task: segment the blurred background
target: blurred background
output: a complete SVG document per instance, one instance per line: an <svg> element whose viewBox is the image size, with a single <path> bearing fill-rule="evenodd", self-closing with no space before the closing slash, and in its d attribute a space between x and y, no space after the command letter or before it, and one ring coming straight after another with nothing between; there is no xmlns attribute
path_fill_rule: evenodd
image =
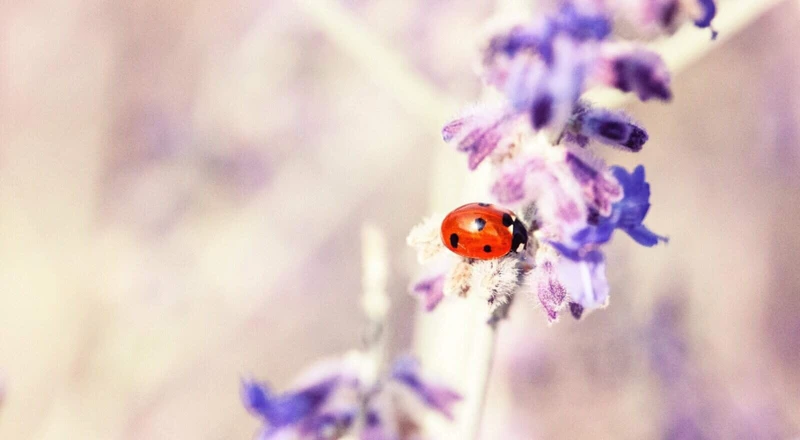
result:
<svg viewBox="0 0 800 440"><path fill-rule="evenodd" d="M443 122L482 93L473 71L477 30L502 2L322 0L272 1L40 1L0 3L0 439L250 439L259 424L238 401L239 378L253 375L285 388L298 370L314 360L358 347L365 319L360 310L360 225L367 219L385 228L391 251L392 353L407 351L426 337L416 303L405 291L419 268L404 239L410 227L434 210L444 211L463 203L465 158L448 150L438 135ZM521 301L501 329L484 430L486 439L788 439L800 434L800 270L800 236L793 228L800 224L800 2L731 0L722 3L762 5L713 43L675 74L672 104L630 104L628 109L650 130L651 142L638 156L607 152L609 163L646 164L653 191L648 227L671 237L669 245L648 250L619 235L608 253L611 306L578 322L566 317L550 328L531 302Z"/></svg>

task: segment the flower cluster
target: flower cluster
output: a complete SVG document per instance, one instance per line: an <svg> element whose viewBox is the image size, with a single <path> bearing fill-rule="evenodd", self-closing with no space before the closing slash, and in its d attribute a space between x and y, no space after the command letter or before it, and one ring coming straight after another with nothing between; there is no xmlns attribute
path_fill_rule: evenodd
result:
<svg viewBox="0 0 800 440"><path fill-rule="evenodd" d="M641 100L671 100L670 75L660 55L642 46L613 37L614 17L624 17L644 34L671 33L681 23L692 19L697 27L710 27L717 10L712 0L641 0L600 2L593 0L578 0L563 4L554 14L528 23L513 25L491 35L482 52L482 76L486 84L499 92L499 101L472 107L443 127L443 140L465 154L470 171L488 160L493 168L492 196L502 205L519 209L532 241L525 253L512 253L497 260L456 259L412 286L412 291L425 299L426 310L432 310L444 296L480 290L491 305L502 304L518 291L527 292L540 303L550 321L556 320L560 311L567 306L576 319L588 310L604 307L608 302L609 287L605 276L605 259L602 248L619 228L639 244L650 247L667 239L652 232L643 223L650 206L650 188L641 165L630 171L620 167L609 167L593 153L594 145L603 145L634 153L642 150L649 137L645 129L622 111L599 108L582 98L587 89L607 86L636 96ZM407 241L418 250L420 262L430 261L444 250L435 218L416 227Z"/></svg>
<svg viewBox="0 0 800 440"><path fill-rule="evenodd" d="M400 440L421 439L421 418L428 409L452 420L453 405L461 399L460 395L448 388L429 381L421 376L419 363L411 357L403 357L395 361L386 377L375 380L364 373L364 365L369 364L359 352L340 359L321 362L302 374L293 390L281 394L272 392L267 385L253 381L243 381L241 393L244 405L251 413L264 421L264 426L257 438L261 440L322 440L346 438L365 440Z"/></svg>

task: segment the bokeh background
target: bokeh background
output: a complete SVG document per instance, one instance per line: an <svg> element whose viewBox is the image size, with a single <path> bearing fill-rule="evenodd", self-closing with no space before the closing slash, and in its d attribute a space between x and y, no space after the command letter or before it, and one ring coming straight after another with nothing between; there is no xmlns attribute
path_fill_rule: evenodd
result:
<svg viewBox="0 0 800 440"><path fill-rule="evenodd" d="M391 255L391 352L426 346L439 311L421 319L406 289L419 267L403 240L410 227L433 210L445 210L465 202L464 158L448 150L439 137L440 126L463 104L478 100L482 90L473 70L478 29L504 2L321 0L273 1L165 1L42 0L0 3L0 439L250 439L259 423L239 403L239 378L252 375L284 388L308 362L358 347L365 319L360 309L360 227L367 219L386 230ZM752 4L754 12L717 42L710 43L675 75L672 104L631 104L627 107L650 130L651 140L638 156L607 152L609 162L646 165L654 193L647 226L672 238L669 245L647 250L618 235L609 253L610 307L576 322L566 317L550 328L532 302L519 301L501 330L484 429L486 439L789 439L800 434L800 236L800 26L800 2L731 0L721 5ZM444 372L461 367L427 356L429 369Z"/></svg>

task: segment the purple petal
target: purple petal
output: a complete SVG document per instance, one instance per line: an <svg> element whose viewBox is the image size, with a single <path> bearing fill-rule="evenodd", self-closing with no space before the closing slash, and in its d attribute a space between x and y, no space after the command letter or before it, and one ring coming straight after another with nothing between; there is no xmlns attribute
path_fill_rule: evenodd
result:
<svg viewBox="0 0 800 440"><path fill-rule="evenodd" d="M559 280L555 265L557 260L547 257L539 259L536 265L529 275L528 285L533 288L536 293L537 298L545 311L549 322L553 322L557 319L559 311L564 307L567 294L566 290Z"/></svg>
<svg viewBox="0 0 800 440"><path fill-rule="evenodd" d="M469 113L448 123L443 127L442 134L444 141L455 146L458 151L467 153L469 170L473 170L505 140L514 134L510 129L513 117L503 111L481 108L476 108Z"/></svg>
<svg viewBox="0 0 800 440"><path fill-rule="evenodd" d="M586 226L587 212L581 189L577 185L563 161L556 160L546 160L538 155L525 160L519 160L505 168L493 185L491 192L502 204L518 204L537 203L537 221L543 232L555 237L569 237Z"/></svg>
<svg viewBox="0 0 800 440"><path fill-rule="evenodd" d="M695 21L695 25L702 28L710 27L712 21L716 15L716 6L714 0L697 0L703 10L703 14L700 18Z"/></svg>
<svg viewBox="0 0 800 440"><path fill-rule="evenodd" d="M429 312L433 310L440 302L444 298L443 290L445 275L443 274L437 276L421 280L414 284L411 289L411 293L421 298L424 304L425 310Z"/></svg>
<svg viewBox="0 0 800 440"><path fill-rule="evenodd" d="M409 357L402 357L394 362L391 375L393 379L405 385L425 403L429 407L441 413L449 419L453 419L452 409L453 405L462 399L461 395L446 387L425 382L421 378L419 374L419 364L416 359Z"/></svg>
<svg viewBox="0 0 800 440"><path fill-rule="evenodd" d="M245 406L250 412L263 418L269 423L271 428L277 428L298 423L302 420L313 415L327 400L331 393L336 387L338 383L338 378L334 377L300 390L279 395L271 394L266 385L250 381L243 381L241 394Z"/></svg>
<svg viewBox="0 0 800 440"><path fill-rule="evenodd" d="M544 171L546 165L544 159L538 157L534 157L526 161L517 162L505 167L491 188L491 192L498 202L508 205L518 203L528 199L533 196L526 193L526 182L529 175Z"/></svg>
<svg viewBox="0 0 800 440"><path fill-rule="evenodd" d="M572 153L567 152L565 160L576 180L582 188L585 201L588 205L592 207L601 215L606 216L611 213L612 204L618 201L622 198L623 192L622 187L610 176L605 173L605 165L599 163L594 166L582 160Z"/></svg>
<svg viewBox="0 0 800 440"><path fill-rule="evenodd" d="M558 266L559 278L567 290L571 302L575 303L586 309L594 309L604 307L608 304L609 288L605 273L605 264L603 260L597 261L574 261L567 259L562 259Z"/></svg>

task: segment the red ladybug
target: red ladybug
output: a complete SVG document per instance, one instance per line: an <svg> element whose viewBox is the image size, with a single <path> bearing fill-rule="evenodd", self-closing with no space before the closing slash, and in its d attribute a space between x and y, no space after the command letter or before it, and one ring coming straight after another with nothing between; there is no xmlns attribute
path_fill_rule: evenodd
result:
<svg viewBox="0 0 800 440"><path fill-rule="evenodd" d="M484 203L472 203L459 207L446 216L442 223L441 230L442 241L446 247L458 255L468 258L488 260L502 257L513 251L518 252L524 249L528 241L528 234L526 228L513 212Z"/></svg>

